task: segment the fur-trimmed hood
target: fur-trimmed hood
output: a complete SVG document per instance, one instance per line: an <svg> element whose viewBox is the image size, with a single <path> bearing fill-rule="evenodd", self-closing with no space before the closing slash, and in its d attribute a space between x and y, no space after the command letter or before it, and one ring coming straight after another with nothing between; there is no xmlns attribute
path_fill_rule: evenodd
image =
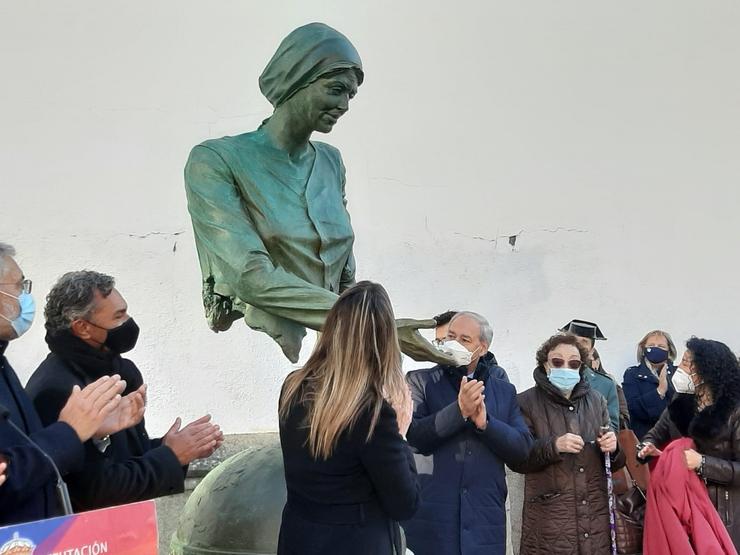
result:
<svg viewBox="0 0 740 555"><path fill-rule="evenodd" d="M715 404L709 406L697 413L697 399L695 394L676 394L668 408L671 419L681 434L698 440L711 441L720 436L722 432L726 430L730 417L739 407L737 402L727 397L720 397Z"/></svg>

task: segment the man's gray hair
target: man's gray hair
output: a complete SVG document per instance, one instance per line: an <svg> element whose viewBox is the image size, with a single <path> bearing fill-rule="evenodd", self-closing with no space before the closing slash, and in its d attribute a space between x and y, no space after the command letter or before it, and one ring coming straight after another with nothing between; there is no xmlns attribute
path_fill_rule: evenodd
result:
<svg viewBox="0 0 740 555"><path fill-rule="evenodd" d="M493 330L491 325L486 318L476 312L468 311L461 311L454 315L450 321L450 325L461 317L466 316L476 321L480 327L480 335L479 340L490 346L492 344L493 336Z"/></svg>
<svg viewBox="0 0 740 555"><path fill-rule="evenodd" d="M65 273L52 288L47 297L45 309L46 328L49 333L53 334L70 328L72 321L79 319L88 319L95 308L95 291L99 292L103 297L107 297L116 285L113 277L94 271L84 270Z"/></svg>
<svg viewBox="0 0 740 555"><path fill-rule="evenodd" d="M13 257L16 255L16 251L14 247L8 244L0 242L0 276L4 275L5 269L5 257Z"/></svg>

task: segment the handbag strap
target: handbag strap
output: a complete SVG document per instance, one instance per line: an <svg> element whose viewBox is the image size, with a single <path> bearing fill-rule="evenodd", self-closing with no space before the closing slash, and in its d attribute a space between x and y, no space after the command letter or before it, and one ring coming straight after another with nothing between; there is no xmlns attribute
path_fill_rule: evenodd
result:
<svg viewBox="0 0 740 555"><path fill-rule="evenodd" d="M638 486L643 494L647 491L650 477L649 465L639 464L636 457L638 440L633 431L628 429L620 431L618 435L618 441L620 448L625 453L626 459L626 465L632 480L633 485Z"/></svg>

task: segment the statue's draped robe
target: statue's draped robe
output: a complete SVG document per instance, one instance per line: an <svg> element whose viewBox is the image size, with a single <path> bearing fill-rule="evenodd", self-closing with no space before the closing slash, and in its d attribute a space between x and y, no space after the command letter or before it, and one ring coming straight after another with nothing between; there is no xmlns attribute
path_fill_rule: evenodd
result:
<svg viewBox="0 0 740 555"><path fill-rule="evenodd" d="M316 154L308 179L299 175L285 152L271 145L263 129L241 135L206 141L193 149L185 169L186 190L203 279L204 303L209 324L216 332L226 329L242 314L250 328L265 332L278 342L286 356L293 362L297 361L306 327L319 330L339 294L354 282L355 264L352 252L354 238L345 198L345 170L338 150L322 142L309 142Z"/></svg>

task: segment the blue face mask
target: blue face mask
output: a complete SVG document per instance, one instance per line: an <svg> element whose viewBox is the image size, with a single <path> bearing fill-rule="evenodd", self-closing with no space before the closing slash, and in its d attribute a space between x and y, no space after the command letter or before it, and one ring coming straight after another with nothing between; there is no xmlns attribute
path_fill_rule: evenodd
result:
<svg viewBox="0 0 740 555"><path fill-rule="evenodd" d="M666 361L669 355L669 351L666 350L659 347L647 347L645 350L645 358L649 361L655 364L659 364Z"/></svg>
<svg viewBox="0 0 740 555"><path fill-rule="evenodd" d="M548 376L549 381L555 386L562 391L571 391L580 380L580 373L577 371L564 368L552 368Z"/></svg>
<svg viewBox="0 0 740 555"><path fill-rule="evenodd" d="M29 330L33 322L36 310L35 302L33 296L29 293L23 292L17 297L6 292L0 291L0 293L18 300L20 309L18 316L12 320L0 313L0 317L9 322L19 338Z"/></svg>

